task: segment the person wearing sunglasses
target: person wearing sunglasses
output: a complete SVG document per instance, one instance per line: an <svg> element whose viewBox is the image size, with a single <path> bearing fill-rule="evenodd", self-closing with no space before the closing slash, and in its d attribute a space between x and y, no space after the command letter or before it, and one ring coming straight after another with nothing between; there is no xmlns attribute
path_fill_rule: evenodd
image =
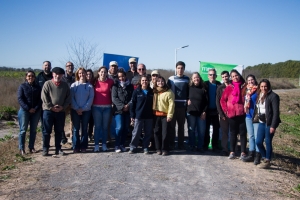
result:
<svg viewBox="0 0 300 200"><path fill-rule="evenodd" d="M138 84L141 78L141 76L144 76L145 75L150 83L151 77L149 74L146 74L146 68L145 64L141 63L139 65L138 63L137 69L137 73L139 74L137 74L132 78L131 83L134 87L135 90L138 86Z"/></svg>

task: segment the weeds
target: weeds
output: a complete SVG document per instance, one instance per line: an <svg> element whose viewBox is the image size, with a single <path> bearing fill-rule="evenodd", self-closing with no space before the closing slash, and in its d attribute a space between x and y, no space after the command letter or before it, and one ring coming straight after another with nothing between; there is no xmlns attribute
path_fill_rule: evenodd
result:
<svg viewBox="0 0 300 200"><path fill-rule="evenodd" d="M31 161L34 160L30 157L31 158L27 158L19 154L17 154L15 155L17 160L15 161L22 162Z"/></svg>
<svg viewBox="0 0 300 200"><path fill-rule="evenodd" d="M1 169L4 171L15 169L17 167L14 165L10 165L6 166L3 168Z"/></svg>
<svg viewBox="0 0 300 200"><path fill-rule="evenodd" d="M12 133L11 133L6 135L2 138L0 138L0 142L2 142L10 140L15 137L12 136Z"/></svg>
<svg viewBox="0 0 300 200"><path fill-rule="evenodd" d="M10 175L2 175L4 176L0 176L0 180L3 180L1 181L6 180L10 178Z"/></svg>
<svg viewBox="0 0 300 200"><path fill-rule="evenodd" d="M0 106L0 119L9 120L13 119L12 118L12 115L17 114L17 112L16 108L9 106Z"/></svg>
<svg viewBox="0 0 300 200"><path fill-rule="evenodd" d="M16 122L11 121L7 121L6 124L6 125L11 126L17 125L14 123Z"/></svg>
<svg viewBox="0 0 300 200"><path fill-rule="evenodd" d="M300 184L297 185L297 186L293 188L295 191L300 192Z"/></svg>

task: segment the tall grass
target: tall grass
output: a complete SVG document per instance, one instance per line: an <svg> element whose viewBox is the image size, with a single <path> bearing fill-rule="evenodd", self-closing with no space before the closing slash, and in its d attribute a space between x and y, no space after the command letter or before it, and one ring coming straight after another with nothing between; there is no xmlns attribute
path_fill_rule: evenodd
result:
<svg viewBox="0 0 300 200"><path fill-rule="evenodd" d="M19 106L17 98L17 92L18 88L20 85L24 80L24 78L16 78L0 77L0 83L1 87L0 96L0 106L7 106L17 108L15 109L19 108Z"/></svg>

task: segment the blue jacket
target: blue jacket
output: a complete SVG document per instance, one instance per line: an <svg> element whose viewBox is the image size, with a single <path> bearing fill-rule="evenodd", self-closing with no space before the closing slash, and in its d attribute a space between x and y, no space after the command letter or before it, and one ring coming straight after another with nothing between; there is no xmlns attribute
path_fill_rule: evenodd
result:
<svg viewBox="0 0 300 200"><path fill-rule="evenodd" d="M190 80L188 76L184 75L181 77L175 75L170 77L169 78L167 83L173 92L175 96L175 108L177 107L186 108L187 104L187 101L189 97L189 84Z"/></svg>
<svg viewBox="0 0 300 200"><path fill-rule="evenodd" d="M153 117L153 112L152 108L153 104L153 90L149 87L147 88L148 92L146 96L140 86L137 89L133 91L132 99L132 103L130 107L130 114L131 118L138 119L152 119Z"/></svg>
<svg viewBox="0 0 300 200"><path fill-rule="evenodd" d="M94 91L93 86L89 83L81 83L78 81L77 81L71 85L71 103L72 109L76 110L81 109L84 111L88 111L91 110L92 102L93 104L94 95Z"/></svg>
<svg viewBox="0 0 300 200"><path fill-rule="evenodd" d="M250 101L249 113L246 114L246 117L249 118L253 118L253 116L256 104L257 94L255 91L251 96Z"/></svg>
<svg viewBox="0 0 300 200"><path fill-rule="evenodd" d="M31 86L26 80L26 82L21 84L18 89L17 95L19 104L20 104L20 107L27 111L28 111L32 108L34 108L36 110L40 109L42 104L41 95L41 89L39 85L34 82Z"/></svg>

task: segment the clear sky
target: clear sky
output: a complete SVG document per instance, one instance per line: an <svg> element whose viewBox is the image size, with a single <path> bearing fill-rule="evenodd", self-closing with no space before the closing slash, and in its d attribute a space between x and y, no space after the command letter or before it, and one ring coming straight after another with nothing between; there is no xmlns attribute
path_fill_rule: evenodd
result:
<svg viewBox="0 0 300 200"><path fill-rule="evenodd" d="M241 64L246 67L262 63L272 63L283 62L287 60L300 60L300 0L294 0L200 0L82 0L0 0L0 66L40 68L44 60L50 60L53 67L62 66L62 60L68 58L66 45L76 38L82 38L89 42L99 44L101 52L139 57L139 61L145 63L148 69L173 69L175 64L175 48L187 45L190 47L178 50L177 59L185 62L188 71L199 71L199 61L233 64Z"/></svg>

